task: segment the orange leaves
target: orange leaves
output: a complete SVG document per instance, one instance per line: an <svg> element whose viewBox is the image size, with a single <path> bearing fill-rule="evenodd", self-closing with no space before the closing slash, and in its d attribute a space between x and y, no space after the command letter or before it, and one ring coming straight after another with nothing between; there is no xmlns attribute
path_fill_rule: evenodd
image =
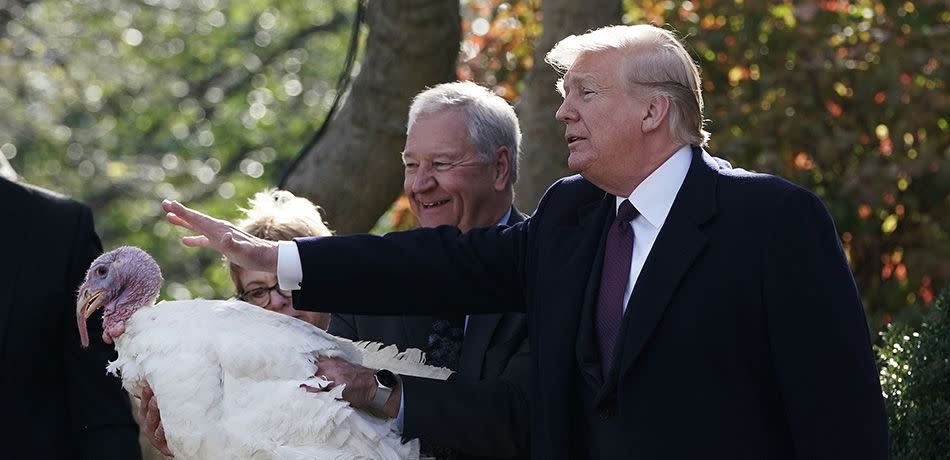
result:
<svg viewBox="0 0 950 460"><path fill-rule="evenodd" d="M460 79L471 80L493 87L496 93L511 101L516 100L519 94L519 85L525 74L534 64L532 56L534 42L541 33L539 1L530 1L472 0L462 4L462 20L463 37L461 47L462 51L456 73Z"/></svg>
<svg viewBox="0 0 950 460"><path fill-rule="evenodd" d="M825 103L826 108L830 114L834 117L840 117L843 113L843 109L839 104L834 101L830 100L826 100Z"/></svg>
<svg viewBox="0 0 950 460"><path fill-rule="evenodd" d="M794 163L796 168L800 170L809 170L814 169L815 165L810 156L806 152L802 151L797 154L794 159Z"/></svg>
<svg viewBox="0 0 950 460"><path fill-rule="evenodd" d="M931 285L932 281L930 275L926 275L921 278L921 282L917 292L921 299L924 303L928 303L932 302L934 297L933 290Z"/></svg>
<svg viewBox="0 0 950 460"><path fill-rule="evenodd" d="M887 280L893 277L894 279L903 284L907 282L908 276L908 270L903 260L903 250L899 248L890 254L882 256L882 263L881 276L882 280Z"/></svg>

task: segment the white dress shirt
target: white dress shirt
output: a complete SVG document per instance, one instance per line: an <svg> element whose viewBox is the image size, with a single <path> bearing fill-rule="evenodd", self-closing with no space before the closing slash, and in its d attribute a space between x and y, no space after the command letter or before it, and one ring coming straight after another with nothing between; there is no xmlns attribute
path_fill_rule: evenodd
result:
<svg viewBox="0 0 950 460"><path fill-rule="evenodd" d="M640 213L630 222L634 236L630 275L624 294L623 307L625 311L638 277L659 233L663 226L678 192L686 176L692 160L692 146L686 145L679 149L665 162L639 184L629 197L616 197L615 205L618 210L623 200L629 200Z"/></svg>

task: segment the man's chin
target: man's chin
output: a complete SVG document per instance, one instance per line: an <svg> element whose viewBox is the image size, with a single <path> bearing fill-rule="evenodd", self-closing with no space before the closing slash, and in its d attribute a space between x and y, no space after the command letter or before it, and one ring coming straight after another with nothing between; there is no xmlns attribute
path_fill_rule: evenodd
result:
<svg viewBox="0 0 950 460"><path fill-rule="evenodd" d="M571 172L578 174L582 174L588 165L589 164L589 160L580 156L579 154L572 154L568 157L568 167Z"/></svg>
<svg viewBox="0 0 950 460"><path fill-rule="evenodd" d="M458 226L459 223L457 219L450 218L449 214L451 214L447 204L436 208L424 209L421 213L417 214L417 217L421 226L427 228L432 228L444 225Z"/></svg>

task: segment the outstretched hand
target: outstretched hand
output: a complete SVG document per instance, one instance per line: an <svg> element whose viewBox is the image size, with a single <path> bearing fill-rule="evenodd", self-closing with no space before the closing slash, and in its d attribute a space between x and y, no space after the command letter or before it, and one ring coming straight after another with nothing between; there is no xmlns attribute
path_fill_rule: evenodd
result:
<svg viewBox="0 0 950 460"><path fill-rule="evenodd" d="M162 206L165 211L168 222L198 234L193 236L186 236L182 238L182 243L191 247L201 247L214 249L222 254L231 262L245 269L273 273L277 273L277 242L267 240L253 236L239 229L229 222L209 216L189 208L176 201L163 200Z"/></svg>

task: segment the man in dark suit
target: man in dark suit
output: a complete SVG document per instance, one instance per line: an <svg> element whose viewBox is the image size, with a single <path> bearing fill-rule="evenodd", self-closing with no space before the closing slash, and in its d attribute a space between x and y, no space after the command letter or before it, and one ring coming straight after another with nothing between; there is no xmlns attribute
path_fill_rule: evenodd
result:
<svg viewBox="0 0 950 460"><path fill-rule="evenodd" d="M608 27L560 41L546 58L563 72L563 103L556 115L565 125L570 167L581 175L558 180L543 197L534 216L512 227L474 230L464 235L443 227L377 236L367 235L296 240L294 246L257 241L233 231L231 226L170 202L165 204L171 222L188 225L204 236L185 238L185 244L216 248L241 265L274 270L299 256L303 279L280 278L285 287L298 288L302 304L329 304L359 312L432 312L447 307L441 300L452 294L457 311L488 312L512 306L511 298L528 314L535 386L531 391L531 454L542 459L595 458L844 458L879 459L887 457L887 421L863 309L832 220L817 196L779 178L735 169L705 152L700 75L685 49L671 33L650 25ZM392 295L402 286L422 278L428 283L411 295Z"/></svg>
<svg viewBox="0 0 950 460"><path fill-rule="evenodd" d="M91 213L86 206L42 189L0 178L0 214L6 217L0 229L0 240L6 242L0 270L0 404L6 423L0 433L1 457L15 459L140 459L137 427L131 416L130 405L118 379L106 374L107 361L115 358L114 351L99 340L94 340L89 349L81 350L75 314L76 290L90 264L101 252L101 244L94 231ZM93 337L101 335L101 330L89 331ZM101 319L89 321L92 326L101 324Z"/></svg>
<svg viewBox="0 0 950 460"><path fill-rule="evenodd" d="M424 451L440 457L469 458L466 454L479 454L479 458L500 458L527 457L527 439L516 439L508 433L491 439L500 426L493 424L478 424L497 406L504 412L523 413L526 399L522 389L528 387L530 356L528 350L525 314L509 312L477 315L375 316L334 313L329 326L329 333L358 341L370 341L426 351L429 364L448 367L457 372L451 377L465 383L445 385L426 379L403 379L403 433L409 438L420 437ZM515 224L525 219L512 204L520 140L519 124L513 109L506 101L485 88L469 82L439 84L416 95L410 108L406 145L403 155L405 166L404 190L413 213L423 227L453 226L464 232L479 227ZM476 383L485 379L496 379L496 384L511 391L485 392L486 385ZM454 447L461 452L447 453L447 446ZM417 289L416 284L402 289Z"/></svg>

